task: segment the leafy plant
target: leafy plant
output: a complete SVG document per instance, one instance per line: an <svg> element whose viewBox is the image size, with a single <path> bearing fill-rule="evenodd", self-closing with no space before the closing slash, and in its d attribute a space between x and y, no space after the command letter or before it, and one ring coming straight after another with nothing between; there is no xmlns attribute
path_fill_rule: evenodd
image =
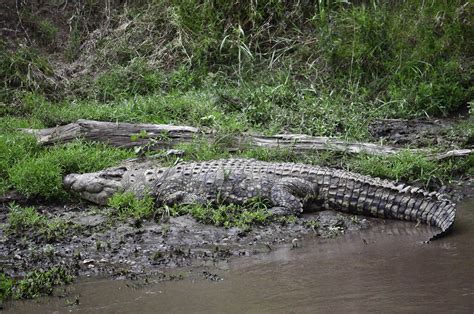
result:
<svg viewBox="0 0 474 314"><path fill-rule="evenodd" d="M135 196L132 192L126 192L124 193L116 193L108 200L108 205L116 210L119 217L124 218L131 217L137 219L150 218L154 213L154 200L150 195L146 195L140 199Z"/></svg>
<svg viewBox="0 0 474 314"><path fill-rule="evenodd" d="M14 203L9 206L8 221L8 232L12 234L23 235L29 232L31 236L37 240L44 240L47 242L51 242L66 237L70 231L77 226L67 224L65 221L58 219L50 219L47 217L39 214L34 207L22 207Z"/></svg>
<svg viewBox="0 0 474 314"><path fill-rule="evenodd" d="M68 270L61 266L57 266L45 271L37 270L28 272L24 278L15 283L13 295L15 299L29 299L38 297L41 295L50 295L53 291L54 286L68 284L72 282L74 277L70 273Z"/></svg>
<svg viewBox="0 0 474 314"><path fill-rule="evenodd" d="M13 185L19 192L28 197L40 196L46 198L54 198L59 197L63 194L62 185L62 171L60 163L52 156L45 155L37 158L25 158L14 165L9 171L9 177Z"/></svg>
<svg viewBox="0 0 474 314"><path fill-rule="evenodd" d="M212 224L218 226L223 226L227 228L232 227L237 227L245 231L250 230L253 225L260 225L268 222L272 216L270 212L268 211L266 202L258 199L252 199L247 204L240 206L234 204L204 205L200 205L196 204L179 206L172 208L171 211L172 215L176 215L189 214L202 223Z"/></svg>

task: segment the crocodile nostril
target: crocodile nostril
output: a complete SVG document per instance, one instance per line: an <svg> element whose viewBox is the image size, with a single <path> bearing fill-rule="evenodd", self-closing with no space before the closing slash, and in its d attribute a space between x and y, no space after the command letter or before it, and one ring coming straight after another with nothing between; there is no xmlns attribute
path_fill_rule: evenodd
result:
<svg viewBox="0 0 474 314"><path fill-rule="evenodd" d="M70 174L66 176L63 181L64 185L67 189L70 189L72 185L73 185L77 178L78 177L74 174Z"/></svg>

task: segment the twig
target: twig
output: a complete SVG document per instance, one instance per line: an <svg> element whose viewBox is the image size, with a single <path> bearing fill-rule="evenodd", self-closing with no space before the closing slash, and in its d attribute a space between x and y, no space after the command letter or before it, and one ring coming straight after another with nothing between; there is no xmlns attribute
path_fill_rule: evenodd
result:
<svg viewBox="0 0 474 314"><path fill-rule="evenodd" d="M22 22L20 10L21 4L21 0L16 0L16 11L18 18L19 24L24 32L26 37L29 44L31 44L31 40L29 36L27 31Z"/></svg>

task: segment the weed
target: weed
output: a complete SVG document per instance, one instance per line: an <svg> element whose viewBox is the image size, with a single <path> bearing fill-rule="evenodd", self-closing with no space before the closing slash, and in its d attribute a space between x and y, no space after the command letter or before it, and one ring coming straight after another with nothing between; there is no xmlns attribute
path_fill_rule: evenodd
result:
<svg viewBox="0 0 474 314"><path fill-rule="evenodd" d="M10 234L21 235L28 233L30 236L39 240L43 239L47 242L56 241L65 237L66 237L75 226L73 225L69 225L61 219L50 219L47 217L39 214L34 207L22 207L13 203L9 206L8 221L8 226L7 230Z"/></svg>
<svg viewBox="0 0 474 314"><path fill-rule="evenodd" d="M250 201L242 206L233 204L207 205L200 205L196 204L179 206L175 206L171 210L173 216L185 214L189 214L200 222L228 228L233 227L237 227L245 231L250 230L253 225L261 225L270 221L271 213L267 210L267 206L266 202L256 199Z"/></svg>
<svg viewBox="0 0 474 314"><path fill-rule="evenodd" d="M283 225L288 225L297 223L298 217L293 215L288 215L290 216L282 216L275 218L276 222L278 222Z"/></svg>
<svg viewBox="0 0 474 314"><path fill-rule="evenodd" d="M149 218L154 214L154 200L150 195L146 195L140 199L135 196L132 192L127 192L123 193L117 193L112 196L108 201L108 205L116 210L119 217L123 219L125 218L132 217L136 219L140 219Z"/></svg>
<svg viewBox="0 0 474 314"><path fill-rule="evenodd" d="M155 251L157 252L153 253L152 258L153 261L156 262L163 258L163 253L159 251Z"/></svg>
<svg viewBox="0 0 474 314"><path fill-rule="evenodd" d="M77 59L80 53L80 45L82 41L83 37L79 29L78 29L76 24L74 24L69 35L67 46L65 53L66 57L69 61L73 61Z"/></svg>
<svg viewBox="0 0 474 314"><path fill-rule="evenodd" d="M95 84L97 99L105 101L123 98L138 95L143 95L158 92L163 84L163 75L158 71L150 69L142 59L134 59L128 66L124 67L118 66L102 74L96 79Z"/></svg>
<svg viewBox="0 0 474 314"><path fill-rule="evenodd" d="M351 161L349 167L353 170L373 176L392 179L397 181L414 182L418 181L428 187L430 180L437 179L441 180L445 178L439 166L436 162L428 160L427 158L420 154L416 154L409 151L403 151L400 153L388 156L367 156L361 155Z"/></svg>
<svg viewBox="0 0 474 314"><path fill-rule="evenodd" d="M26 143L22 151L21 146L15 147L15 154L6 155L4 158L0 152L0 162L4 162L9 164L16 160L16 162L6 167L11 185L22 194L28 197L41 197L47 199L58 199L66 197L66 193L63 188L62 181L63 176L67 173L76 172L90 172L99 170L110 166L128 157L134 156L131 152L114 148L110 148L103 144L91 144L83 143L78 141L61 146L55 147L34 155L33 151L28 152L28 147L31 139L25 138ZM23 153L22 159L13 160L17 153ZM0 138L0 145L2 145L1 136Z"/></svg>
<svg viewBox="0 0 474 314"><path fill-rule="evenodd" d="M13 295L15 299L28 299L35 298L41 295L50 295L53 291L53 286L68 284L73 281L73 277L68 270L61 266L53 267L46 271L37 270L27 273L25 277L15 283Z"/></svg>
<svg viewBox="0 0 474 314"><path fill-rule="evenodd" d="M32 91L38 91L53 92L56 83L52 80L53 70L49 62L40 55L34 48L23 46L13 52L8 51L3 41L0 41L0 80L3 82L0 88L0 101L7 101L11 100L14 93L14 89L18 89Z"/></svg>
<svg viewBox="0 0 474 314"><path fill-rule="evenodd" d="M11 297L13 289L14 284L14 280L2 272L0 272L0 306L6 300Z"/></svg>
<svg viewBox="0 0 474 314"><path fill-rule="evenodd" d="M319 220L311 219L309 220L304 221L304 226L311 229L315 232L317 231L314 231L320 227L320 225Z"/></svg>
<svg viewBox="0 0 474 314"><path fill-rule="evenodd" d="M42 220L40 215L36 211L35 207L27 207L23 208L13 202L10 206L8 215L9 229L19 231L25 230L38 224Z"/></svg>
<svg viewBox="0 0 474 314"><path fill-rule="evenodd" d="M60 163L51 156L44 156L36 158L27 158L15 164L9 171L9 177L14 187L21 193L27 197L41 196L45 198L55 198L63 196L62 181L62 171Z"/></svg>
<svg viewBox="0 0 474 314"><path fill-rule="evenodd" d="M42 295L50 295L53 291L54 286L68 284L73 281L73 277L71 273L62 266L55 266L46 271L40 270L35 270L28 272L22 279L14 279L4 273L0 273L0 303L10 298L19 299L29 299L36 298Z"/></svg>

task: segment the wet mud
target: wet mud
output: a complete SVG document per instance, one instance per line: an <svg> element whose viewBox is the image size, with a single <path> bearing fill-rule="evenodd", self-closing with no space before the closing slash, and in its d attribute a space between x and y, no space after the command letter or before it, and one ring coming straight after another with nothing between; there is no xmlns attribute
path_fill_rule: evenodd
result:
<svg viewBox="0 0 474 314"><path fill-rule="evenodd" d="M60 219L72 227L63 238L48 241L39 237L34 230L20 235L8 233L6 226L8 208L2 208L0 216L0 266L8 275L19 276L32 269L47 269L56 265L63 265L70 269L78 276L111 276L115 278L136 278L141 276L162 273L162 269L205 266L228 263L230 258L236 256L249 256L264 252L268 252L285 245L297 246L300 238L307 234L312 234L322 238L332 238L342 234L348 230L361 230L378 223L377 219L372 219L328 211L311 213L299 218L293 223L273 223L263 226L254 226L251 231L245 232L237 228L226 228L203 224L188 216L170 217L159 222L152 221L120 220L116 218L106 209L90 209L73 206L51 207L41 206L37 209L52 219Z"/></svg>
<svg viewBox="0 0 474 314"><path fill-rule="evenodd" d="M472 267L474 260L473 240L474 234L474 204L472 198L459 205L459 218L452 235L425 245L422 241L432 230L427 226L416 226L412 223L398 221L370 224L366 229L348 231L336 238L326 239L309 232L299 239L297 248L288 243L268 252L252 256L231 257L225 265L221 265L182 268L176 278L183 279L162 281L163 277L150 276L145 279L127 280L112 280L97 278L81 279L72 285L57 289L56 297L7 304L6 313L50 313L73 312L96 313L128 313L132 312L149 313L163 312L170 313L311 313L319 312L330 313L471 313L474 308L474 273Z"/></svg>
<svg viewBox="0 0 474 314"><path fill-rule="evenodd" d="M410 145L412 147L432 147L438 145L455 148L470 146L474 145L474 139L466 134L462 135L458 132L453 132L453 128L459 120L441 119L414 119L410 120L400 119L380 119L374 121L369 124L368 128L373 140L382 141L387 144L398 146Z"/></svg>

